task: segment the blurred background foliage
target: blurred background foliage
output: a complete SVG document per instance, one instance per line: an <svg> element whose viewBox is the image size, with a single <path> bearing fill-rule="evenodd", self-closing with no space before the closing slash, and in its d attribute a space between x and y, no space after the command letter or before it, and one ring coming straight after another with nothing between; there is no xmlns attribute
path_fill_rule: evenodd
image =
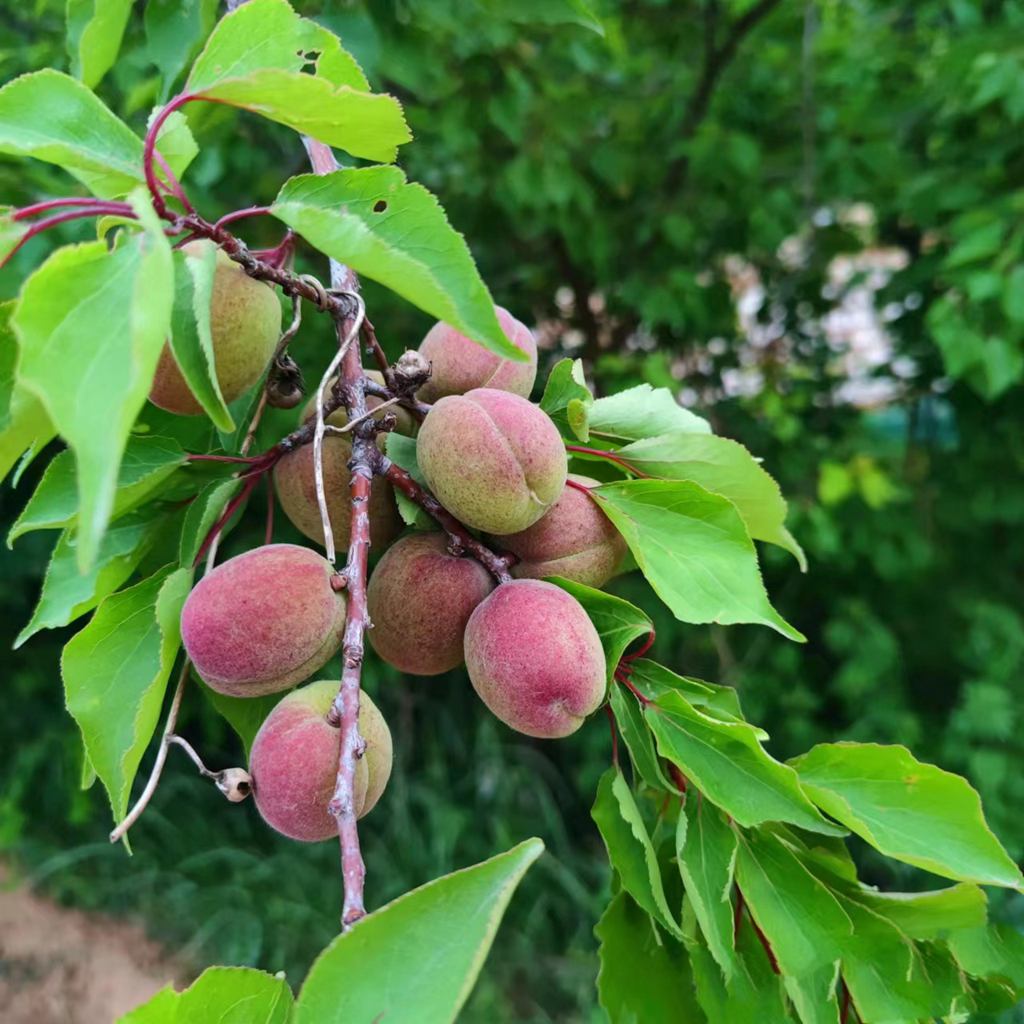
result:
<svg viewBox="0 0 1024 1024"><path fill-rule="evenodd" d="M693 627L675 623L635 577L615 586L657 618L657 657L684 672L738 686L749 717L769 730L780 758L833 738L907 743L921 758L965 774L982 793L990 822L1016 858L1024 855L1024 606L1020 568L1024 561L1024 186L1024 2L832 0L792 4L771 0L596 0L602 35L574 0L379 0L299 4L340 34L377 86L401 97L417 139L399 157L408 174L434 190L470 243L497 300L538 330L545 370L563 355L580 356L598 393L642 382L668 387L765 460L791 500L791 526L811 558L806 577L778 550L763 551L765 576L779 610L810 638L800 647L756 627ZM155 803L132 835L135 857L109 847L103 794L79 790L80 752L73 724L62 711L57 657L66 636L48 633L6 658L6 712L0 719L0 850L29 877L72 904L135 915L198 964L213 961L286 969L294 984L335 929L339 884L334 845L298 846L268 832L250 806L229 807L176 756ZM538 833L551 850L522 886L465 1019L491 1022L600 1020L592 991L597 959L591 929L608 894L604 853L587 811L610 753L603 717L564 743L529 742L485 715L462 675L412 682L373 662L367 679L396 732L397 768L387 798L363 828L372 904ZM185 181L208 215L271 199L285 176L305 170L294 135L212 104L188 113L203 151ZM122 60L98 91L138 128L172 85L213 6L206 0L151 0L129 27ZM4 10L0 52L3 78L47 65L63 66L63 2L38 0ZM4 629L11 639L30 615L53 536L29 534L6 556L0 591ZM418 312L367 285L369 310L391 354L417 345L427 325ZM70 191L58 169L0 161L0 195L16 204ZM232 733L202 702L191 701L182 729L217 766L242 759ZM0 277L4 298L56 240L36 239ZM313 324L296 350L314 378L330 340ZM860 851L870 881L919 888L926 879L894 871ZM0 503L8 524L38 479L42 459ZM232 534L226 555L258 541L259 514ZM1024 900L998 902L993 912L1024 927ZM273 225L252 223L247 240L272 245Z"/></svg>

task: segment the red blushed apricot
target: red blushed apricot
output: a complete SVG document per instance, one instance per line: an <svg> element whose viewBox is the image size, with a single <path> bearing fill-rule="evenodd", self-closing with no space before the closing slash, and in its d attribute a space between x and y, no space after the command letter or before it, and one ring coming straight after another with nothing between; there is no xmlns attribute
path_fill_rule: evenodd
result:
<svg viewBox="0 0 1024 1024"><path fill-rule="evenodd" d="M526 735L543 738L560 738L575 732L586 718L600 706L606 693L606 660L598 633L580 603L552 583L523 579L501 584L476 608L467 625L465 636L465 657L471 684L489 709L508 726Z"/></svg>
<svg viewBox="0 0 1024 1024"><path fill-rule="evenodd" d="M602 587L617 571L626 553L626 544L620 533L592 499L583 491L567 483L562 494L545 515L524 531L499 538L500 545L517 556L520 561L511 570L514 577L539 579L549 576L560 576L596 588ZM598 481L588 477L570 474L568 480L586 487L598 485Z"/></svg>
<svg viewBox="0 0 1024 1024"><path fill-rule="evenodd" d="M417 394L422 401L432 402L449 395L463 394L475 388L489 388L507 391L525 398L529 396L535 381L537 369L537 347L531 331L502 307L494 307L504 334L514 345L529 356L529 362L517 362L504 358L472 341L449 325L440 321L429 330L418 350L432 365L431 376Z"/></svg>
<svg viewBox="0 0 1024 1024"><path fill-rule="evenodd" d="M198 674L213 690L233 696L248 697L278 692L308 678L334 654L341 642L345 616L345 597L331 587L335 571L325 558L311 550L286 543L259 547L224 562L201 579L186 599L180 620L183 645Z"/></svg>
<svg viewBox="0 0 1024 1024"><path fill-rule="evenodd" d="M499 536L525 530L540 518L563 491L567 473L566 449L554 424L541 409L515 394L483 387L461 396L444 397L432 407L421 426L417 446L418 465L431 490L441 503L464 524Z"/></svg>
<svg viewBox="0 0 1024 1024"><path fill-rule="evenodd" d="M323 680L305 685L282 699L265 719L252 745L249 767L257 809L269 826L291 838L311 843L337 836L337 822L327 809L335 788L340 752L340 730L330 725L326 717L339 685L337 680ZM385 720L367 693L360 693L359 732L366 745L364 756L357 761L355 777L355 808L358 818L367 814L377 802L386 787L392 767L392 738Z"/></svg>
<svg viewBox="0 0 1024 1024"><path fill-rule="evenodd" d="M274 467L273 476L277 497L286 516L301 533L318 543L323 544L323 528L316 493L313 444L305 444L284 455ZM348 464L351 457L351 445L347 438L327 435L323 444L323 474L325 493L335 545L340 550L347 550L351 526L350 475ZM371 546L377 551L385 547L401 532L402 526L390 484L378 475L372 480L369 508Z"/></svg>
<svg viewBox="0 0 1024 1024"><path fill-rule="evenodd" d="M241 267L222 252L218 250L211 302L211 328L216 376L225 402L230 402L239 397L259 380L275 349L281 330L281 307L273 288L248 276ZM167 411L183 415L201 415L203 409L188 387L169 345L165 345L160 358L149 398L154 404ZM190 256L197 252L196 243L190 243L182 248Z"/></svg>
<svg viewBox="0 0 1024 1024"><path fill-rule="evenodd" d="M466 624L473 610L493 590L492 576L482 565L471 557L455 557L448 553L446 536L439 533L411 534L399 540L385 553L370 578L367 595L369 613L373 626L367 635L378 656L403 671L415 675L435 675L457 667L463 661L463 640Z"/></svg>

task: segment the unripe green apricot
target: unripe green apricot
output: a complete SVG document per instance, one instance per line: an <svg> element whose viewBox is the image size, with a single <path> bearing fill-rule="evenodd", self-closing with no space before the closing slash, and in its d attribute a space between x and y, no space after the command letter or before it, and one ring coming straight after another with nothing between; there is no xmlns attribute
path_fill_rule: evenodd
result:
<svg viewBox="0 0 1024 1024"><path fill-rule="evenodd" d="M537 369L537 346L530 330L503 308L496 306L494 311L507 338L530 357L528 362L517 362L504 358L472 341L448 324L440 322L431 327L418 350L432 365L431 376L418 392L418 397L423 401L432 403L445 396L465 393L476 388L491 388L510 392L525 398L529 396L535 381Z"/></svg>
<svg viewBox="0 0 1024 1024"><path fill-rule="evenodd" d="M541 579L548 576L560 576L596 588L602 587L616 572L622 563L627 549L624 539L595 501L568 481L561 496L539 520L525 530L499 538L499 545L520 558L510 571L514 577ZM597 486L600 481L570 473L568 480L584 487Z"/></svg>
<svg viewBox="0 0 1024 1024"><path fill-rule="evenodd" d="M289 544L273 544L256 548L224 562L203 577L187 597L181 613L181 636L186 651L200 677L215 691L243 698L279 692L305 679L322 666L340 646L345 620L345 597L332 586L336 571L324 557L309 549Z"/></svg>
<svg viewBox="0 0 1024 1024"><path fill-rule="evenodd" d="M462 663L465 626L473 610L493 589L493 580L489 572L474 558L452 556L447 549L447 538L441 533L418 533L401 538L384 554L370 578L367 592L368 610L373 627L367 635L378 656L403 671L416 675L435 675L452 669Z"/></svg>
<svg viewBox="0 0 1024 1024"><path fill-rule="evenodd" d="M546 581L523 579L501 584L472 613L465 632L465 660L472 685L489 709L508 726L526 735L543 738L559 738L575 732L586 718L602 704L606 689L606 661L600 637L583 608L569 593Z"/></svg>
<svg viewBox="0 0 1024 1024"><path fill-rule="evenodd" d="M323 527L316 495L314 452L312 443L296 448L282 457L274 467L273 476L277 497L287 517L300 532L318 543L323 544ZM349 544L351 524L350 482L351 474L348 465L353 450L347 437L327 434L323 440L323 480L333 537L337 549L346 550ZM371 545L376 551L384 548L398 535L402 527L390 484L380 476L375 476L371 485L369 508Z"/></svg>
<svg viewBox="0 0 1024 1024"><path fill-rule="evenodd" d="M335 788L340 752L341 730L329 724L326 716L340 685L337 680L323 680L307 684L284 697L265 719L254 740L249 760L255 801L260 814L273 829L291 838L311 843L337 836L337 821L327 810ZM375 806L386 786L392 769L392 739L387 723L368 694L361 692L358 727L367 749L357 762L354 780L356 816L363 817Z"/></svg>
<svg viewBox="0 0 1024 1024"><path fill-rule="evenodd" d="M232 402L259 380L273 354L281 333L281 307L272 287L249 276L222 251L218 251L211 300L211 328L216 376L225 402ZM155 405L170 412L185 415L201 415L203 409L189 388L179 368L169 344L165 344L160 357L149 397ZM190 243L182 248L189 258L196 258L199 243Z"/></svg>
<svg viewBox="0 0 1024 1024"><path fill-rule="evenodd" d="M447 396L436 403L421 426L417 447L418 464L431 490L442 504L467 526L501 536L522 531L540 519L563 491L567 473L566 450L556 427L540 408L515 394L481 387L460 396Z"/></svg>
<svg viewBox="0 0 1024 1024"><path fill-rule="evenodd" d="M416 435L419 424L411 412L396 403L374 415L374 419L380 420L385 414L392 413L396 420L395 432L411 437ZM346 425L348 418L344 408L339 408L329 415L325 422L340 428ZM303 422L307 421L316 415L316 398L315 390L301 413ZM365 376L383 386L385 382L382 372L366 369ZM366 395L367 409L373 410L378 408L384 400L376 396ZM330 392L334 381L333 378L324 391L325 398Z"/></svg>

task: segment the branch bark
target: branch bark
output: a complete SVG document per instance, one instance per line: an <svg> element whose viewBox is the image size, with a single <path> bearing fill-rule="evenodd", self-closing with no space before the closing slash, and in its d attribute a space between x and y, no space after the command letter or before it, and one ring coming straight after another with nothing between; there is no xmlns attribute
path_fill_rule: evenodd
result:
<svg viewBox="0 0 1024 1024"><path fill-rule="evenodd" d="M377 471L408 498L422 508L440 524L449 537L449 549L455 554L469 553L484 565L495 577L499 583L509 582L512 578L508 570L515 560L514 556L497 554L477 539L449 512L407 472L377 451L378 466Z"/></svg>
<svg viewBox="0 0 1024 1024"><path fill-rule="evenodd" d="M354 423L350 469L351 530L347 561L343 573L346 583L347 600L343 647L343 670L339 689L327 717L330 724L339 728L339 761L334 792L327 809L337 821L344 893L341 923L345 931L365 916L364 886L366 873L358 834L355 789L356 767L366 748L358 727L362 663L364 656L364 635L368 620L366 591L370 536L368 507L376 446L376 423L368 416L359 336L350 340L341 363L338 388L350 423ZM315 174L327 174L338 168L331 148L309 139L303 139ZM358 292L358 278L349 268L331 260L332 291ZM356 325L352 316L335 317L339 346L343 346Z"/></svg>
<svg viewBox="0 0 1024 1024"><path fill-rule="evenodd" d="M686 142L693 138L709 111L714 91L722 75L735 57L742 41L759 23L779 5L780 0L759 0L729 26L726 36L721 43L717 43L717 0L706 0L705 41L701 71L695 88L685 109L678 136L681 141ZM690 161L688 153L684 152L670 165L664 180L664 191L670 195L685 186L689 173Z"/></svg>

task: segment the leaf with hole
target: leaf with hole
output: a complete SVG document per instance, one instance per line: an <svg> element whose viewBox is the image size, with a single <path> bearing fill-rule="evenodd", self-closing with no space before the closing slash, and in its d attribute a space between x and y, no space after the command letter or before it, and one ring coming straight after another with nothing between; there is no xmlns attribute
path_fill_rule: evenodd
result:
<svg viewBox="0 0 1024 1024"><path fill-rule="evenodd" d="M512 361L525 361L528 357L507 339L496 318L493 301L479 274L463 237L452 228L436 198L419 184L407 182L402 171L394 167L370 167L321 175L300 175L284 183L271 212L320 251L390 289L434 317L449 324L487 348Z"/></svg>

